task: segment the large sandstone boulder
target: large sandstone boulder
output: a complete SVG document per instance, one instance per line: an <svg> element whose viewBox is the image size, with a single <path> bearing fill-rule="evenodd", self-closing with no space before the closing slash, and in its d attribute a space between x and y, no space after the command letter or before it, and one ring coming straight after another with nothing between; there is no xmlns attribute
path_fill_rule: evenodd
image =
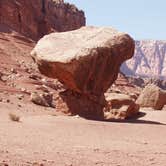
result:
<svg viewBox="0 0 166 166"><path fill-rule="evenodd" d="M70 89L74 90L81 93L101 94L105 92L115 80L117 76L121 63L127 59L131 58L133 54L134 48L134 44L132 40L129 35L119 32L111 28L104 28L84 27L80 29L73 31L61 33L53 33L42 38L38 43L34 49L32 53L33 57L36 59L40 72L48 76L53 78L57 78L66 85Z"/></svg>
<svg viewBox="0 0 166 166"><path fill-rule="evenodd" d="M141 93L136 102L138 104L142 107L151 107L155 109L160 110L164 107L165 104L166 106L166 91L162 90L157 86L153 84L150 84L146 86Z"/></svg>
<svg viewBox="0 0 166 166"><path fill-rule="evenodd" d="M80 27L85 25L85 19L84 12L80 10L78 10L75 6L68 3L66 3L62 0L0 0L0 24L4 24L8 26L14 30L32 39L37 40L46 34L55 31L61 32L80 28Z"/></svg>
<svg viewBox="0 0 166 166"><path fill-rule="evenodd" d="M132 38L128 35L124 33L119 32L111 28L82 27L81 29L73 31L61 33L53 33L44 37L38 42L36 46L32 52L33 57L37 63L40 71L44 74L50 77L59 79L59 81L66 85L67 89L82 96L80 99L82 99L87 102L88 100L100 104L102 108L105 104L104 99L104 93L112 84L116 80L119 70L120 65L127 59L131 58L134 52L134 42ZM90 112L96 112L95 107L91 107Z"/></svg>
<svg viewBox="0 0 166 166"><path fill-rule="evenodd" d="M105 107L104 112L104 117L106 120L110 120L114 119L118 120L130 118L137 116L139 109L139 105L135 103L135 102L129 95L114 93L107 93L106 95L105 93L107 103L107 107Z"/></svg>

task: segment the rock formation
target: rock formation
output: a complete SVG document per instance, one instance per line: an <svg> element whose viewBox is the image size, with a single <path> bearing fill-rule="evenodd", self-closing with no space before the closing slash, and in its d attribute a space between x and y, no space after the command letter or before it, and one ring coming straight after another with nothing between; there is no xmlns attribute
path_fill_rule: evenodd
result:
<svg viewBox="0 0 166 166"><path fill-rule="evenodd" d="M61 92L61 104L64 100L66 109L73 114L78 114L82 116L93 118L103 118L103 108L105 105L104 93L112 84L116 80L119 70L120 65L126 60L132 57L134 52L134 42L132 38L128 35L117 31L111 28L104 28L86 27L74 31L59 33L53 33L44 37L38 42L36 46L32 52L33 57L37 63L40 71L44 74L50 77L54 78L58 78L67 88L66 92Z"/></svg>
<svg viewBox="0 0 166 166"><path fill-rule="evenodd" d="M142 41L136 41L135 44L135 54L132 59L129 60L124 63L121 68L121 71L127 75L138 76L144 77L165 79L166 77L166 41L145 40L144 40Z"/></svg>
<svg viewBox="0 0 166 166"><path fill-rule="evenodd" d="M34 40L38 40L40 38L44 35L54 31L58 31L59 32L71 30L80 28L80 27L85 25L85 19L84 12L77 9L74 5L70 5L69 3L65 3L62 1L56 0L0 0L0 24L4 24L8 26L14 30Z"/></svg>
<svg viewBox="0 0 166 166"><path fill-rule="evenodd" d="M105 94L107 102L108 102L108 107L105 108L104 114L104 118L109 120L111 119L115 120L114 119L118 120L130 118L136 116L137 116L139 109L139 105L135 103L135 102L129 95L114 93L109 93Z"/></svg>
<svg viewBox="0 0 166 166"><path fill-rule="evenodd" d="M155 85L151 84L150 84L146 86L138 98L136 102L138 104L142 107L151 107L155 109L160 110L164 107L165 104L166 106L166 91L161 90L160 88Z"/></svg>

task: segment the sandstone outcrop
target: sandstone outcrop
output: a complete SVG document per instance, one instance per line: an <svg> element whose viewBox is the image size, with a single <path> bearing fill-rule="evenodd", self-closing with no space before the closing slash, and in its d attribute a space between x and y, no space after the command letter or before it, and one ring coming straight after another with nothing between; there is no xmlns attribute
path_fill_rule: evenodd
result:
<svg viewBox="0 0 166 166"><path fill-rule="evenodd" d="M137 116L139 109L139 105L135 103L135 102L129 95L113 93L108 93L104 96L106 96L106 100L108 104L104 111L104 117L106 120L110 120L114 119L118 120L130 118L136 116Z"/></svg>
<svg viewBox="0 0 166 166"><path fill-rule="evenodd" d="M62 94L63 101L65 101L70 112L79 114L86 117L90 115L98 118L103 116L103 108L105 104L104 93L112 84L116 80L119 70L120 65L126 60L132 57L134 52L134 42L132 38L128 35L117 31L111 28L84 27L74 31L59 33L53 33L44 37L39 41L34 49L31 54L37 63L40 71L44 74L48 76L53 78L57 78L66 86L68 90ZM75 103L76 107L70 103Z"/></svg>
<svg viewBox="0 0 166 166"><path fill-rule="evenodd" d="M161 110L164 106L165 104L166 106L166 91L160 89L160 88L153 84L148 84L150 85L147 85L141 93L136 102L138 104L142 107L151 107L157 110Z"/></svg>
<svg viewBox="0 0 166 166"><path fill-rule="evenodd" d="M154 40L144 40L140 41L136 41L135 44L135 53L133 57L122 65L121 70L124 74L128 75L146 77L152 78L156 78L165 79L166 77L166 41Z"/></svg>
<svg viewBox="0 0 166 166"><path fill-rule="evenodd" d="M25 36L35 40L37 40L46 34L55 31L61 32L80 28L80 27L85 25L85 19L84 12L80 10L79 10L73 5L68 4L70 3L66 3L62 0L0 0L0 24L3 24L8 26L14 30L24 35Z"/></svg>

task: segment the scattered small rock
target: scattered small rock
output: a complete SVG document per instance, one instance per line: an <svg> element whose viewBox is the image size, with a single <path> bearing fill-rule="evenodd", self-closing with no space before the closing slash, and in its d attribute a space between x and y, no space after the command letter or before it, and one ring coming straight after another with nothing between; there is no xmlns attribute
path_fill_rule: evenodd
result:
<svg viewBox="0 0 166 166"><path fill-rule="evenodd" d="M26 92L28 91L24 88L21 88L21 92Z"/></svg>
<svg viewBox="0 0 166 166"><path fill-rule="evenodd" d="M3 102L8 103L10 103L10 99L3 99Z"/></svg>
<svg viewBox="0 0 166 166"><path fill-rule="evenodd" d="M36 86L36 90L41 90L48 93L49 91L46 85L40 85L42 86L38 85Z"/></svg>
<svg viewBox="0 0 166 166"><path fill-rule="evenodd" d="M2 78L3 74L4 73L0 72L0 79L2 82Z"/></svg>
<svg viewBox="0 0 166 166"><path fill-rule="evenodd" d="M39 93L34 92L32 94L31 92L30 100L35 104L47 107L54 107L52 103L53 97L53 95L49 93L37 94Z"/></svg>
<svg viewBox="0 0 166 166"><path fill-rule="evenodd" d="M37 80L41 79L41 76L34 74L32 74L28 77L31 79Z"/></svg>
<svg viewBox="0 0 166 166"><path fill-rule="evenodd" d="M20 120L20 116L17 115L13 113L10 113L9 116L10 120L17 122L21 121Z"/></svg>
<svg viewBox="0 0 166 166"><path fill-rule="evenodd" d="M17 97L20 101L21 100L24 98L24 95L20 94L21 95L17 95Z"/></svg>
<svg viewBox="0 0 166 166"><path fill-rule="evenodd" d="M15 74L17 74L17 73L16 69L12 68L11 69L10 71Z"/></svg>

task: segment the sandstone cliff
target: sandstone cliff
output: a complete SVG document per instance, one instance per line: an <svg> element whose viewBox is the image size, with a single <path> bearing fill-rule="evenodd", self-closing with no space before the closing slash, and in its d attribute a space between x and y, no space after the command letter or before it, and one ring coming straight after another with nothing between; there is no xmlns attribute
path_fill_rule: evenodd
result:
<svg viewBox="0 0 166 166"><path fill-rule="evenodd" d="M29 102L29 95L33 92L43 93L43 89L44 84L49 84L48 86L50 92L54 92L54 95L56 95L59 84L54 82L55 80L48 79L39 73L30 55L30 52L36 44L34 40L38 40L42 36L52 31L64 31L74 29L76 29L85 24L85 20L84 13L80 11L74 6L64 2L63 0L0 0L0 65L0 102L9 102L13 95L15 101L13 103L17 104L17 95L21 95L20 101L27 103ZM46 86L44 87L44 91L48 91Z"/></svg>
<svg viewBox="0 0 166 166"><path fill-rule="evenodd" d="M64 3L64 1L62 0L0 0L0 24L4 24L9 26L16 31L20 33L35 40L37 40L47 33L54 31L58 31L58 32L71 30L79 28L85 25L85 19L84 12L80 10L78 10L75 6L68 3Z"/></svg>
<svg viewBox="0 0 166 166"><path fill-rule="evenodd" d="M166 78L166 41L145 40L144 40L142 41L136 41L135 52L135 54L133 58L127 61L122 65L121 70L121 71L127 75L141 76L142 77L159 78L161 79Z"/></svg>

